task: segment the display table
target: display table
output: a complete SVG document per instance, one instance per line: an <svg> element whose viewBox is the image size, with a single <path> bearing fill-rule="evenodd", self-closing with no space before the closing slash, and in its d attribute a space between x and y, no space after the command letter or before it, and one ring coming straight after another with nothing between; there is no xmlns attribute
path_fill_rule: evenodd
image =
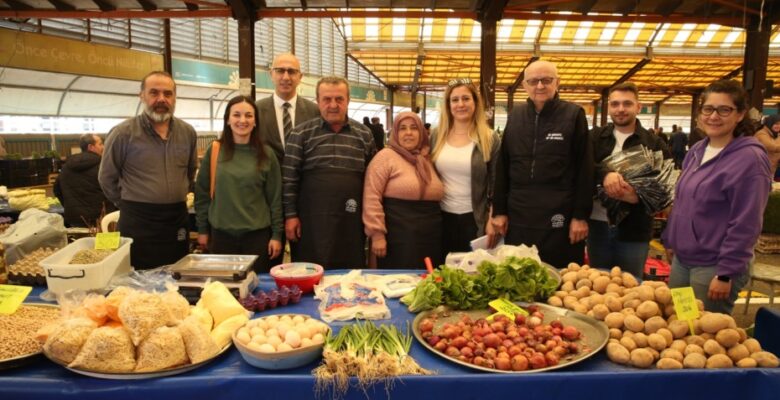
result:
<svg viewBox="0 0 780 400"><path fill-rule="evenodd" d="M736 398L745 399L773 399L780 393L780 369L679 370L675 371L643 370L620 366L609 361L603 352L579 364L554 372L523 374L486 373L468 369L441 359L414 341L411 354L423 368L438 371L438 375L406 377L396 381L389 390L390 397L397 399L421 398L434 399L609 399L647 400ZM237 350L233 348L206 366L185 374L163 378L135 381L101 380L75 374L49 361L43 357L25 366L0 372L0 399L108 399L112 400L193 399L302 399L315 398L315 381L310 372L318 362L293 370L273 372L255 368L244 362ZM307 294L298 305L281 307L258 314L303 313L318 317L316 306L320 303ZM377 385L365 393L355 388L350 389L346 398L361 399L387 398L389 393L384 385ZM397 300L387 300L392 312L392 323L401 326L415 317ZM269 276L265 275L261 277L261 288L268 289L274 285ZM333 398L329 392L320 396L323 400ZM346 323L333 323L335 329Z"/></svg>

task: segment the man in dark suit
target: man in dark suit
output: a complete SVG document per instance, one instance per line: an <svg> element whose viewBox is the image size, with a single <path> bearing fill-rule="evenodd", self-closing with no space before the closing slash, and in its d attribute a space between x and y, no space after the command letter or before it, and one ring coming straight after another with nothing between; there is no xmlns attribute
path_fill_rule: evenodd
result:
<svg viewBox="0 0 780 400"><path fill-rule="evenodd" d="M279 54L274 59L271 70L271 78L275 88L274 94L257 102L259 117L259 133L264 143L270 146L274 151L281 166L283 163L286 140L295 125L319 117L320 113L318 107L315 103L297 95L297 88L303 78L298 58L292 54ZM283 263L284 251L279 257L270 260L270 265L274 266ZM282 237L282 244L286 239Z"/></svg>
<svg viewBox="0 0 780 400"><path fill-rule="evenodd" d="M280 54L275 57L271 70L271 78L275 88L273 96L257 101L260 124L258 128L263 141L273 149L281 166L284 156L284 149L286 138L294 126L301 123L319 116L319 110L316 104L297 95L297 88L303 78L298 58L292 54ZM285 118L285 114L289 119L288 123Z"/></svg>

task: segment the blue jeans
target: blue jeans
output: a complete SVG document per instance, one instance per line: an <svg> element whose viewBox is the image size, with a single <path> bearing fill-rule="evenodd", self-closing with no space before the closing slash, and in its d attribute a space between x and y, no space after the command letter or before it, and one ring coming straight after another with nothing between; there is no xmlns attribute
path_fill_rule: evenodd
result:
<svg viewBox="0 0 780 400"><path fill-rule="evenodd" d="M711 280L716 276L717 266L696 266L686 265L680 262L678 258L674 257L672 264L669 285L670 288L674 288L691 286L697 299L702 300L706 311L731 314L736 298L741 290L747 282L753 265L754 259L750 260L746 269L742 274L732 277L731 282L732 284L728 299L714 301L709 299L707 294Z"/></svg>
<svg viewBox="0 0 780 400"><path fill-rule="evenodd" d="M606 222L593 220L589 220L589 228L587 242L590 266L602 269L609 269L615 266L619 266L623 271L628 272L638 278L642 278L649 248L649 242L631 242L618 240L618 227L610 227Z"/></svg>

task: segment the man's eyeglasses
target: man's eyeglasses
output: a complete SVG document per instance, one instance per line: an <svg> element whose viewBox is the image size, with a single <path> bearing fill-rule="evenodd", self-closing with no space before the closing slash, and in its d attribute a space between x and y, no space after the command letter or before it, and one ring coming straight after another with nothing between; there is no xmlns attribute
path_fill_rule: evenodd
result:
<svg viewBox="0 0 780 400"><path fill-rule="evenodd" d="M722 117L726 117L733 113L736 109L735 107L727 106L720 106L716 107L708 105L703 105L700 110L703 115L708 116L714 113L712 112L717 112L718 115Z"/></svg>
<svg viewBox="0 0 780 400"><path fill-rule="evenodd" d="M291 76L292 76L296 75L300 73L300 70L293 68L287 68L276 67L272 68L273 71L274 72L280 75L284 75L286 73Z"/></svg>
<svg viewBox="0 0 780 400"><path fill-rule="evenodd" d="M537 78L527 79L525 82L530 86L536 86L541 82L544 86L548 86L552 84L556 79L556 78L551 77L547 77L545 78Z"/></svg>
<svg viewBox="0 0 780 400"><path fill-rule="evenodd" d="M452 87L462 85L472 85L473 83L471 79L469 78L461 78L457 79L453 79L448 82L448 87Z"/></svg>

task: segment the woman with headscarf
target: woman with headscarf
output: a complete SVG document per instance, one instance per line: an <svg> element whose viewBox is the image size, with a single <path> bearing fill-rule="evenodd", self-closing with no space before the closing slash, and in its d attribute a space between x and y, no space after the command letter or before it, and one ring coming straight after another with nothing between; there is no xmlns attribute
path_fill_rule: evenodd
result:
<svg viewBox="0 0 780 400"><path fill-rule="evenodd" d="M428 135L419 116L411 112L402 112L395 119L388 146L374 157L367 168L364 187L363 218L366 234L371 240L371 251L377 258L379 268L422 268L424 257L431 257L436 266L441 264L441 217L439 202L443 196L443 186L429 159L430 148Z"/></svg>
<svg viewBox="0 0 780 400"><path fill-rule="evenodd" d="M762 128L755 133L755 138L766 148L772 170L772 176L775 176L775 171L780 160L780 114L775 114L765 117Z"/></svg>

